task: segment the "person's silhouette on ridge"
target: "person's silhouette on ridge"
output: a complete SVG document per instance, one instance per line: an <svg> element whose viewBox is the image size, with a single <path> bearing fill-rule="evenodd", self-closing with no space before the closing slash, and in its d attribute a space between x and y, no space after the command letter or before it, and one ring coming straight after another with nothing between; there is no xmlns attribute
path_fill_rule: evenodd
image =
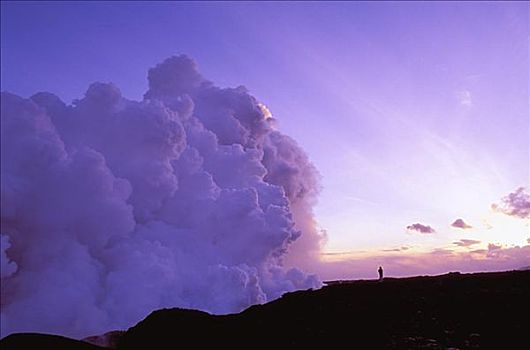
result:
<svg viewBox="0 0 530 350"><path fill-rule="evenodd" d="M383 269L380 265L378 269L379 277L379 281L382 281L383 279Z"/></svg>

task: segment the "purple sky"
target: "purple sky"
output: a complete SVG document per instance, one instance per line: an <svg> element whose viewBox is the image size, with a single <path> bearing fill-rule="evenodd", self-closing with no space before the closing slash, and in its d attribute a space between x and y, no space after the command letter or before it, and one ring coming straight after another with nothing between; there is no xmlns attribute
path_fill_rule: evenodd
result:
<svg viewBox="0 0 530 350"><path fill-rule="evenodd" d="M196 60L203 75L222 87L244 85L271 110L282 131L299 142L322 175L322 191L315 212L319 226L329 234L324 251L345 260L373 259L357 275L367 275L374 264L391 263L396 274L418 273L408 265L418 265L420 260L405 262L391 259L415 256L422 261L449 251L456 255L454 265L444 265L446 258L426 272L438 272L447 269L512 268L509 264L493 261L498 255L488 253L488 244L502 245L509 255L515 247L528 245L528 219L496 212L490 206L522 186L529 187L529 90L528 2L458 3L431 3L403 2L361 3L345 2L233 3L63 2L2 2L1 59L1 89L27 97L39 91L52 91L68 103L83 95L91 81L115 82L126 98L139 99L147 89L146 70L170 55L185 53ZM515 264L529 262L528 249L515 258ZM434 229L426 233L406 229L416 224ZM471 228L450 226L459 217ZM453 244L464 239L481 241L474 245ZM468 257L470 249L484 251ZM487 266L473 263L487 259Z"/></svg>

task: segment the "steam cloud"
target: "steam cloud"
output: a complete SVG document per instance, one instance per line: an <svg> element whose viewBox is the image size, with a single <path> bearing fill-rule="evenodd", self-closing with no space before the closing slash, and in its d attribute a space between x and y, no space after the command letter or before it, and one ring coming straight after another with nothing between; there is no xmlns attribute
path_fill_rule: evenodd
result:
<svg viewBox="0 0 530 350"><path fill-rule="evenodd" d="M287 266L283 259L290 256L301 265L314 258L323 235L315 229L312 208L318 189L318 174L296 142L276 130L270 112L242 87L221 89L202 77L191 59L180 56L170 58L148 71L149 89L141 102L124 99L115 85L103 83L93 83L83 98L68 106L51 93L39 93L28 99L2 92L1 115L1 336L24 331L56 333L78 337L129 327L155 309L175 306L200 309L216 313L238 312L250 305L273 299L288 291L320 287L318 277Z"/></svg>

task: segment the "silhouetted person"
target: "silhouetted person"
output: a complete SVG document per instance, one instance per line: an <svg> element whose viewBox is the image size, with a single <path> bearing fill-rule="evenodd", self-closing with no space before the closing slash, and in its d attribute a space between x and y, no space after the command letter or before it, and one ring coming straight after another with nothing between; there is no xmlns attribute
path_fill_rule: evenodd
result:
<svg viewBox="0 0 530 350"><path fill-rule="evenodd" d="M379 281L382 281L383 279L383 269L380 265L378 269L379 277Z"/></svg>

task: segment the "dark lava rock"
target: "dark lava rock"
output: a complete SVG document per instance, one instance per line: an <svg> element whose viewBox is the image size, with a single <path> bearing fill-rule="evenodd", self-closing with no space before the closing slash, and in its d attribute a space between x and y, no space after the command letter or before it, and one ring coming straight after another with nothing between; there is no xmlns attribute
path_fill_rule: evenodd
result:
<svg viewBox="0 0 530 350"><path fill-rule="evenodd" d="M76 350L101 350L105 348L83 342L83 341L76 340L60 336L54 335L35 333L18 333L7 336L0 341L0 349L5 350L19 350L26 349L24 350L42 349L65 350L75 349Z"/></svg>
<svg viewBox="0 0 530 350"><path fill-rule="evenodd" d="M388 278L380 283L374 280L329 282L327 286L319 290L288 293L278 300L262 305L253 306L238 314L218 316L194 310L172 309L157 310L118 338L117 349L163 349L215 347L220 348L253 348L294 346L299 347L349 347L377 349L521 349L528 345L526 332L530 327L530 304L527 299L530 294L530 271L512 271L499 273L451 274L430 277ZM33 346L5 347L5 349L46 349L51 348L33 338ZM0 343L2 350L7 341L24 340L24 334L3 339ZM51 347L58 349L83 349L77 342L70 347Z"/></svg>

